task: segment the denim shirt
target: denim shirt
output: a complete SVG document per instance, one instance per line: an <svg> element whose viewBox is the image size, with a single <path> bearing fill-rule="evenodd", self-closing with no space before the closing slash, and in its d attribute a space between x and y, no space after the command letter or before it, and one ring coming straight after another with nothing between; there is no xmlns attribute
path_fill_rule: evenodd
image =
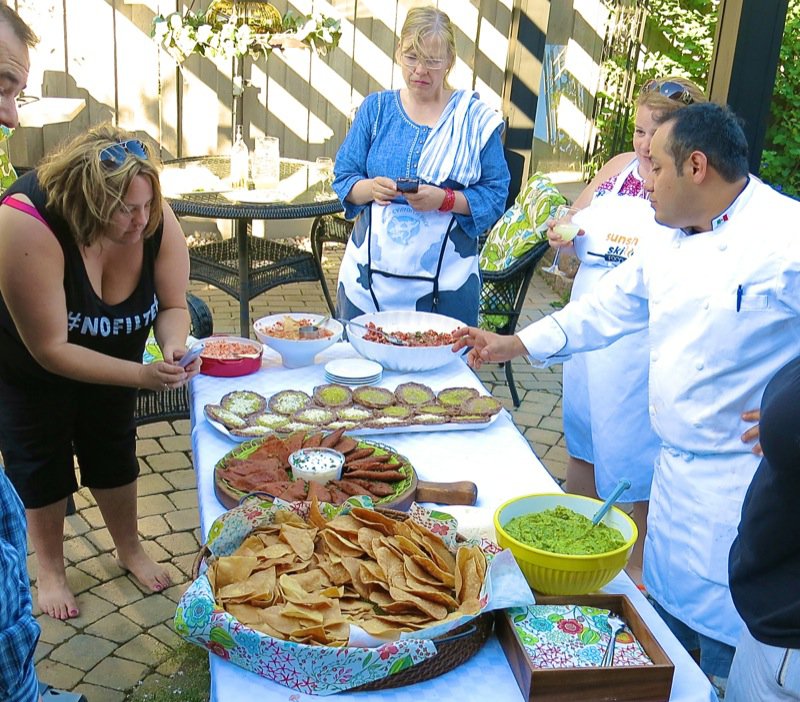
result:
<svg viewBox="0 0 800 702"><path fill-rule="evenodd" d="M385 176L395 180L399 177L417 177L419 158L431 128L414 122L407 115L402 105L399 91L384 91L369 95L359 108L351 128L336 157L333 187L342 202L347 219L353 219L367 206L354 204L344 200L355 183L363 179ZM455 215L458 223L469 236L475 238L494 225L504 212L510 178L498 128L480 152L481 176L477 183L463 184L449 179L436 185L462 191L470 206L471 215Z"/></svg>

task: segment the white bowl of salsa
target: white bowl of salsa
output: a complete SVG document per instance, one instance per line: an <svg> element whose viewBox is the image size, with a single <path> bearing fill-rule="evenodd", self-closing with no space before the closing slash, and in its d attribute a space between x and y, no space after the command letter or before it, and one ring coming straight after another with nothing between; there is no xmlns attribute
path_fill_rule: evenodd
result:
<svg viewBox="0 0 800 702"><path fill-rule="evenodd" d="M457 319L433 313L397 310L365 314L352 318L353 323L366 326L373 325L406 341L409 346L399 346L383 341L373 341L369 338L380 338L379 334L373 334L354 324L347 324L348 339L358 353L366 358L380 363L385 369L408 372L432 370L443 366L461 357L452 352L453 341L450 333L465 325Z"/></svg>
<svg viewBox="0 0 800 702"><path fill-rule="evenodd" d="M296 368L313 364L315 357L341 338L343 331L343 325L334 319L328 319L319 329L318 338L300 338L298 330L299 326L316 324L325 317L320 314L304 312L300 313L286 313L270 315L254 321L254 330L257 337L261 342L281 355L283 366L290 368Z"/></svg>

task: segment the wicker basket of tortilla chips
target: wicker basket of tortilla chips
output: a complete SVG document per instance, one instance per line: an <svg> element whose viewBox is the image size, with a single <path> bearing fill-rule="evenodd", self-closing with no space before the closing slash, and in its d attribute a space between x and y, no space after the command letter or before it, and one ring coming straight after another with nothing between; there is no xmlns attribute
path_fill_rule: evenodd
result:
<svg viewBox="0 0 800 702"><path fill-rule="evenodd" d="M531 593L510 552L500 552L491 542L471 543L459 537L452 517L413 505L409 513L373 508L367 498L354 498L343 505L267 502L253 498L217 519L197 560L195 579L180 601L175 616L175 630L186 639L270 680L302 692L324 695L346 690L381 689L420 682L441 674L466 661L480 648L492 630L489 610L532 601Z"/></svg>

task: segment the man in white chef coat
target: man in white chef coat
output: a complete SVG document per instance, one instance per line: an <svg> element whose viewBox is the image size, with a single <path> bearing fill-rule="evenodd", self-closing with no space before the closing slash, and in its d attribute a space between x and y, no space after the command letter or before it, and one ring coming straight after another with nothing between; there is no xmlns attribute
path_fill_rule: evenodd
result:
<svg viewBox="0 0 800 702"><path fill-rule="evenodd" d="M750 428L741 415L759 406L764 387L773 374L798 353L800 335L800 203L779 194L748 173L747 145L737 117L725 107L700 103L676 112L656 132L651 142L652 173L646 183L657 222L674 229L661 238L653 237L634 256L602 279L592 292L512 336L500 336L473 328L461 328L455 350L470 345L469 362L476 368L485 362L501 362L523 354L541 366L561 362L574 353L605 347L622 336L648 326L651 344L649 386L651 423L663 442L652 485L643 581L675 633L688 649L700 649L702 670L723 687L742 624L730 598L726 558L737 529L743 497L759 461L741 435Z"/></svg>

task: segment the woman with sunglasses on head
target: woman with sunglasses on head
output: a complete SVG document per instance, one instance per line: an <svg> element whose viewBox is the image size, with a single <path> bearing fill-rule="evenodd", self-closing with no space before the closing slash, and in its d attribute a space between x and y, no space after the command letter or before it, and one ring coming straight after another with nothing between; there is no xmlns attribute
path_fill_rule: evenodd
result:
<svg viewBox="0 0 800 702"><path fill-rule="evenodd" d="M640 533L629 562L628 572L637 583L641 583L642 553L647 524L647 508L654 463L660 444L650 425L648 398L648 348L647 331L623 338L605 349L575 355L563 365L563 424L568 453L566 488L569 492L605 499L621 479L629 479L632 485L620 498L620 502L633 503L633 517ZM647 236L656 236L660 227L655 221L643 180L651 173L650 142L656 129L667 116L689 104L707 101L700 88L686 78L669 77L646 82L637 97L632 151L615 156L604 165L573 204L583 210L575 217L585 231L572 242L564 242L552 227L547 231L551 246L576 254L580 264L572 286L571 299L575 300L588 291L610 270L634 255L638 246Z"/></svg>
<svg viewBox="0 0 800 702"><path fill-rule="evenodd" d="M340 269L337 296L338 315L346 319L377 310L406 309L445 314L469 324L477 323L480 283L478 264L478 236L492 226L504 212L510 178L501 143L502 117L479 99L473 91L453 90L446 81L456 59L454 29L447 15L434 7L411 8L401 31L396 57L407 87L368 95L358 110L351 128L336 157L334 188L342 201L346 217L356 220Z"/></svg>
<svg viewBox="0 0 800 702"><path fill-rule="evenodd" d="M73 455L77 458L82 484L92 492L116 547L119 565L131 572L146 589L159 592L171 584L168 570L148 557L137 535L137 463L134 413L138 387L158 391L181 387L199 371L199 360L180 368L190 323L185 297L189 268L187 245L176 218L161 196L157 164L149 146L118 129L102 125L74 139L5 191L0 202L0 397L0 446L7 473L25 505L30 539L36 555L38 600L42 611L59 620L79 616L77 601L67 582L63 552L63 526L67 499L77 488ZM143 365L143 350L151 326L166 360Z"/></svg>

